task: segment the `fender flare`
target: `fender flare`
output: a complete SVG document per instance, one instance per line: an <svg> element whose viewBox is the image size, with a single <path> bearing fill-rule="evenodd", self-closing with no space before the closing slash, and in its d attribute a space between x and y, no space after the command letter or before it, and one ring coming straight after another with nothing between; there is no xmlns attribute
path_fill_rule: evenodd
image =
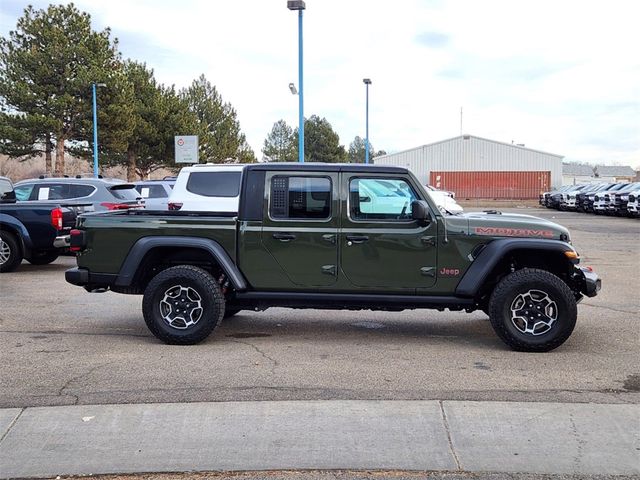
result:
<svg viewBox="0 0 640 480"><path fill-rule="evenodd" d="M541 252L557 252L562 253L576 250L569 244L559 240L524 238L503 238L492 241L479 253L458 284L456 288L455 295L463 297L474 297L485 282L493 269L504 256L516 250L526 249L529 250L537 250Z"/></svg>
<svg viewBox="0 0 640 480"><path fill-rule="evenodd" d="M17 239L20 243L21 248L24 256L28 256L29 253L33 245L29 232L23 223L16 218L8 214L0 213L0 229L8 230L17 233ZM5 225L11 227L8 229L4 228Z"/></svg>
<svg viewBox="0 0 640 480"><path fill-rule="evenodd" d="M221 267L229 279L236 290L243 291L247 289L247 283L241 272L222 246L217 242L211 239L182 236L151 236L139 239L132 247L124 261L115 282L115 286L130 286L141 262L145 256L151 249L159 247L173 247L196 248L206 251L214 257Z"/></svg>

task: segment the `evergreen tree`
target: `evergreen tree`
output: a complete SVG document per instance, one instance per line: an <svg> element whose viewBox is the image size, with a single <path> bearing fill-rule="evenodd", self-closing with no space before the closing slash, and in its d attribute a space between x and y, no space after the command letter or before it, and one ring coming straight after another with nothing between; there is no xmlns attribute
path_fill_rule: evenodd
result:
<svg viewBox="0 0 640 480"><path fill-rule="evenodd" d="M255 161L255 155L247 143L245 136L241 131L236 111L229 103L225 103L216 88L202 75L186 89L182 90L180 96L187 103L188 107L196 116L199 122L199 158L202 163L222 163L232 161Z"/></svg>
<svg viewBox="0 0 640 480"><path fill-rule="evenodd" d="M287 124L285 120L281 119L274 123L271 131L265 140L262 152L266 156L272 161L281 162L289 162L298 160L297 145L297 141L294 137L294 130Z"/></svg>
<svg viewBox="0 0 640 480"><path fill-rule="evenodd" d="M343 145L339 145L339 137L325 117L324 119L316 115L312 115L309 119L305 120L304 129L305 162L343 163L348 161L347 153ZM297 148L298 143L298 130L296 129L294 133L294 141ZM297 158L298 152L296 147L296 156Z"/></svg>
<svg viewBox="0 0 640 480"><path fill-rule="evenodd" d="M117 40L111 40L109 28L100 32L92 31L90 15L79 11L73 4L63 5L51 5L45 10L35 10L32 6L28 6L18 21L16 30L10 32L8 38L0 38L0 93L2 114L0 118L0 149L12 156L32 156L43 150L46 154L47 168L51 170L51 145L55 143L56 157L55 171L60 174L65 170L64 153L77 143L87 141L84 124L92 116L91 83L96 82L110 84L120 65L120 56L117 50ZM130 126L123 117L121 123L114 119L113 126L122 125L125 132Z"/></svg>

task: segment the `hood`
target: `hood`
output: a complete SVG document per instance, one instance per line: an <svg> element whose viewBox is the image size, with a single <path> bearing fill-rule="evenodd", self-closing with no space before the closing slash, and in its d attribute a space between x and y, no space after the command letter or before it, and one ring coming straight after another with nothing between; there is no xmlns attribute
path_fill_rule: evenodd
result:
<svg viewBox="0 0 640 480"><path fill-rule="evenodd" d="M474 235L494 237L509 237L555 239L565 241L570 241L568 229L556 223L535 216L519 214L508 214L476 212L472 212L459 215L447 217L447 229L450 234L463 233Z"/></svg>

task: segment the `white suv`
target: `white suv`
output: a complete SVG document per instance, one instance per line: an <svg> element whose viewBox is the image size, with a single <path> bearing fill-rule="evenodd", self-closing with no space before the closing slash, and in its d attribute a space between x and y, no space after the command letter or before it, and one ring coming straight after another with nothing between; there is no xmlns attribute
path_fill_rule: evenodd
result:
<svg viewBox="0 0 640 480"><path fill-rule="evenodd" d="M628 215L636 217L640 215L640 188L633 191L629 192L628 198L627 209Z"/></svg>
<svg viewBox="0 0 640 480"><path fill-rule="evenodd" d="M452 214L458 214L463 212L463 208L456 202L455 198L455 194L451 192L440 190L430 185L426 185L426 190L433 200L437 205L439 209L443 209Z"/></svg>
<svg viewBox="0 0 640 480"><path fill-rule="evenodd" d="M168 201L168 210L228 212L238 212L239 196L242 173L245 165L239 164L200 164L182 168L178 175L175 185Z"/></svg>

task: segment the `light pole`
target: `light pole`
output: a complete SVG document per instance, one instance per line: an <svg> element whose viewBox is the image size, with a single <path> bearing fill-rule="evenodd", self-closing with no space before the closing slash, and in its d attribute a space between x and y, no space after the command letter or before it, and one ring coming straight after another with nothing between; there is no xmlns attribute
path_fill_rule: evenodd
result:
<svg viewBox="0 0 640 480"><path fill-rule="evenodd" d="M370 155L369 148L369 95L368 93L369 89L369 85L373 82L368 78L364 78L363 81L366 87L366 128L365 151L365 163L368 164L369 162L369 153Z"/></svg>
<svg viewBox="0 0 640 480"><path fill-rule="evenodd" d="M97 128L98 130L97 115L97 97L96 93L97 87L104 87L107 85L103 83L97 83L93 82L92 85L93 109L93 123L94 157L94 177L98 178L98 135Z"/></svg>
<svg viewBox="0 0 640 480"><path fill-rule="evenodd" d="M298 44L299 56L298 61L299 65L299 149L299 162L304 162L304 116L303 87L303 11L306 8L304 0L287 0L287 6L289 10L298 11Z"/></svg>

